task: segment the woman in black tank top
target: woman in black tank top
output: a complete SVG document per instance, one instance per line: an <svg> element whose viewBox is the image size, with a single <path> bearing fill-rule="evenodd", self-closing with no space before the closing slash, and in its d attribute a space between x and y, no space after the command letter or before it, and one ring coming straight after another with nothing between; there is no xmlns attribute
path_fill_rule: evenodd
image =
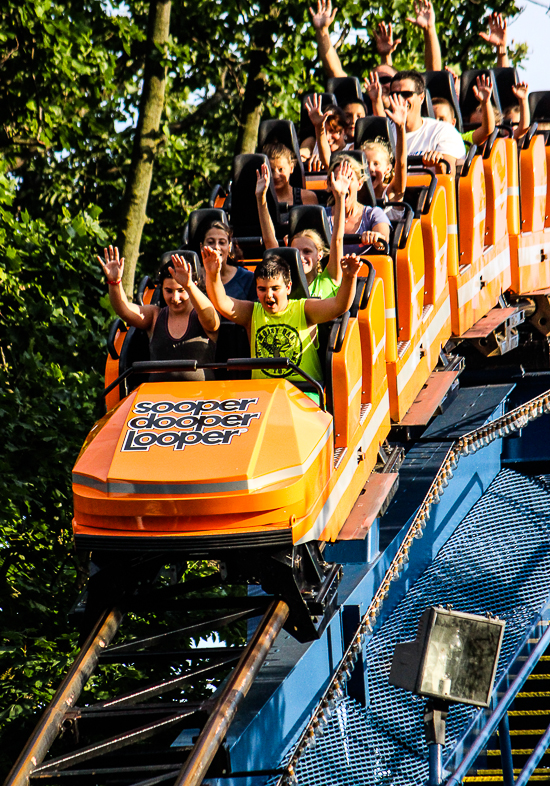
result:
<svg viewBox="0 0 550 786"><path fill-rule="evenodd" d="M118 249L111 246L104 251L104 259L97 257L108 281L110 302L118 316L129 325L146 331L149 337L151 360L167 360L194 359L202 363L214 361L215 345L219 324L219 316L208 298L192 280L192 267L178 255L172 255L172 262L162 266L158 274L158 283L161 288L161 305L140 305L129 302L121 285L125 259L119 259ZM195 372L178 372L177 379L200 381L213 378L211 372L200 369ZM161 377L155 374L154 379L159 382Z"/></svg>

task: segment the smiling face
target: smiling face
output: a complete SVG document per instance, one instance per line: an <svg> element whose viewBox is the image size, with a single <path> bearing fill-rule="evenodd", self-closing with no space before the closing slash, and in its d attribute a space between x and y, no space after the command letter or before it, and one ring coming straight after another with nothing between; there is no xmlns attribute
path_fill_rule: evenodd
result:
<svg viewBox="0 0 550 786"><path fill-rule="evenodd" d="M283 277L280 273L276 277L267 279L259 278L256 279L256 286L258 298L261 305L268 314L276 314L284 311L288 304L288 296L291 291L291 284L285 284Z"/></svg>
<svg viewBox="0 0 550 786"><path fill-rule="evenodd" d="M347 126L346 127L346 138L348 142L352 142L354 139L355 126L358 119L367 116L364 107L359 103L349 102L344 108Z"/></svg>
<svg viewBox="0 0 550 786"><path fill-rule="evenodd" d="M331 152L343 149L345 145L345 128L339 125L339 121L329 117L325 127L326 136Z"/></svg>
<svg viewBox="0 0 550 786"><path fill-rule="evenodd" d="M293 238L290 246L299 250L305 275L309 284L314 279L318 271L318 264L323 255L319 250L312 239L306 236L302 236Z"/></svg>
<svg viewBox="0 0 550 786"><path fill-rule="evenodd" d="M366 151L366 155L369 167L369 171L373 187L378 196L378 190L382 190L389 175L391 175L392 169L388 154L381 146L377 145L371 149Z"/></svg>
<svg viewBox="0 0 550 786"><path fill-rule="evenodd" d="M206 246L219 251L221 256L222 266L226 264L230 252L231 246L230 238L224 230L213 227L206 232L203 242L201 245L201 250Z"/></svg>
<svg viewBox="0 0 550 786"><path fill-rule="evenodd" d="M276 190L285 187L288 183L293 168L289 160L284 157L273 159L269 159L270 166L274 185Z"/></svg>
<svg viewBox="0 0 550 786"><path fill-rule="evenodd" d="M407 105L407 130L414 128L417 123L421 120L421 107L425 96L424 92L420 93L416 93L416 87L415 82L411 79L404 79L393 81L391 85L391 94L401 93Z"/></svg>
<svg viewBox="0 0 550 786"><path fill-rule="evenodd" d="M186 310L189 300L189 296L185 289L177 282L171 278L165 278L162 283L162 293L166 304L172 313L178 314L183 312Z"/></svg>

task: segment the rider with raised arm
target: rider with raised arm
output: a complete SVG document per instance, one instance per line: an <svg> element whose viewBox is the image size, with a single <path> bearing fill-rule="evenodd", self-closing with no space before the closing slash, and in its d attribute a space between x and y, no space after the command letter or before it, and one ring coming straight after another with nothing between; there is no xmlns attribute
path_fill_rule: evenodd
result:
<svg viewBox="0 0 550 786"><path fill-rule="evenodd" d="M495 11L487 18L487 22L489 29L489 33L483 32L479 34L481 38L494 47L497 51L497 67L510 67L507 51L507 21L501 14Z"/></svg>
<svg viewBox="0 0 550 786"><path fill-rule="evenodd" d="M291 277L289 265L279 257L273 257L258 264L255 271L258 302L240 300L227 296L220 275L220 261L218 253L214 251L204 258L208 294L217 310L226 318L245 327L249 335L252 358L271 357L287 357L319 382L323 380L322 369L316 349L316 325L336 318L349 309L355 295L357 275L362 261L354 256L346 257L341 261L342 282L336 296L324 299L308 298L290 301ZM302 379L292 371L284 373L258 369L252 372L253 379L262 378L284 377L295 380Z"/></svg>
<svg viewBox="0 0 550 786"><path fill-rule="evenodd" d="M332 10L332 0L317 0L317 11L309 7L318 47L318 52L328 77L345 77L348 73L343 69L339 56L330 39L330 27L335 18L337 9ZM435 25L435 14L430 0L418 0L414 5L416 16L406 18L410 23L414 24L423 30L425 45L425 66L428 71L441 69L441 53ZM401 39L394 41L392 28L391 24L380 23L374 33L375 44L382 60L381 64L374 68L373 72L377 73L382 89L383 100L386 106L390 81L396 72L392 65L391 58Z"/></svg>
<svg viewBox="0 0 550 786"><path fill-rule="evenodd" d="M307 229L297 232L290 240L290 246L299 250L304 271L308 285L310 296L324 298L334 296L340 286L342 275L340 264L344 252L343 245L345 226L345 200L353 174L350 164L345 161L336 174L331 173L326 180L335 200L332 236L328 262L323 271L320 261L326 256L327 250L321 237L315 230ZM267 207L266 196L269 185L269 170L265 163L257 173L256 196L263 239L266 250L279 247L272 220Z"/></svg>
<svg viewBox="0 0 550 786"><path fill-rule="evenodd" d="M421 109L425 96L425 87L422 75L415 71L403 71L397 73L391 82L391 95L399 95L404 98L407 106L406 133L408 156L424 155L428 153L441 153L451 166L451 174L455 172L456 160L465 157L465 148L461 137L457 130L449 124L440 122L431 118L422 118ZM444 171L440 165L435 168L440 171Z"/></svg>
<svg viewBox="0 0 550 786"><path fill-rule="evenodd" d="M175 360L190 359L202 362L214 362L215 343L220 322L219 317L209 299L198 287L193 280L191 265L178 255L172 255L172 261L160 267L157 279L161 290L161 306L129 303L121 283L125 259L120 259L118 248L110 246L104 250L104 258L97 256L109 286L109 300L116 314L128 325L146 331L149 338L151 360ZM199 369L195 371L177 372L177 379L200 381L214 378L212 371Z"/></svg>

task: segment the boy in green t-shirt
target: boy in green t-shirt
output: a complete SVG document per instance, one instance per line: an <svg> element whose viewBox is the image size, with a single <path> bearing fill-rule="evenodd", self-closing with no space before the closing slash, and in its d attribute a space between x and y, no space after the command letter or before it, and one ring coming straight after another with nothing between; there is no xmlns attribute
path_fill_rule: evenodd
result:
<svg viewBox="0 0 550 786"><path fill-rule="evenodd" d="M355 295L357 275L362 261L354 255L344 257L341 263L343 282L334 298L289 300L291 289L291 276L289 266L282 258L275 256L258 264L255 271L258 303L235 299L227 295L220 276L221 261L217 249L204 248L203 259L206 272L206 284L208 295L215 307L221 315L246 328L250 339L252 357L287 357L318 381L322 381L322 371L316 349L316 324L337 318L350 308ZM254 377L270 377L269 373L261 371L254 372ZM288 378L293 379L293 374L285 374ZM276 373L270 376L281 376L280 372Z"/></svg>

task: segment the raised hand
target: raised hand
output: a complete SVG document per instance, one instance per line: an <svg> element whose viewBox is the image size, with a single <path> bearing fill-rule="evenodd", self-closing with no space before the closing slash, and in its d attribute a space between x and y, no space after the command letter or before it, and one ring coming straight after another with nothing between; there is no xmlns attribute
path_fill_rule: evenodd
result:
<svg viewBox="0 0 550 786"><path fill-rule="evenodd" d="M307 167L308 171L313 173L321 171L324 168L322 162L318 153L314 153L307 161Z"/></svg>
<svg viewBox="0 0 550 786"><path fill-rule="evenodd" d="M487 75L482 75L477 77L476 84L472 86L472 90L476 99L481 103L487 103L490 99L493 89L491 78Z"/></svg>
<svg viewBox="0 0 550 786"><path fill-rule="evenodd" d="M317 5L317 13L310 6L309 11L312 17L312 21L314 29L319 30L328 29L334 20L338 9L336 8L332 9L332 4L331 0L318 0Z"/></svg>
<svg viewBox="0 0 550 786"><path fill-rule="evenodd" d="M385 109L386 114L394 123L398 127L404 127L406 123L408 109L407 108L407 103L401 95L394 95L390 94L388 98L390 107Z"/></svg>
<svg viewBox="0 0 550 786"><path fill-rule="evenodd" d="M118 247L108 246L110 247L104 249L104 259L98 256L97 258L109 283L114 283L118 281L122 278L124 267L124 258L120 259Z"/></svg>
<svg viewBox="0 0 550 786"><path fill-rule="evenodd" d="M435 13L432 4L429 0L420 0L414 3L414 9L416 16L415 18L411 17L407 17L407 21L415 25L424 30L427 30L435 26Z"/></svg>
<svg viewBox="0 0 550 786"><path fill-rule="evenodd" d="M378 100L381 99L382 93L382 87L379 81L378 72L370 72L369 79L370 81L365 80L364 87L365 92L367 93L373 104Z"/></svg>
<svg viewBox="0 0 550 786"><path fill-rule="evenodd" d="M353 278L357 275L362 265L362 260L354 254L350 254L343 257L340 263L342 271L344 277ZM378 233L370 233L375 235ZM368 232L363 234L369 234Z"/></svg>
<svg viewBox="0 0 550 786"><path fill-rule="evenodd" d="M323 125L324 119L322 108L322 96L314 93L312 97L308 96L305 102L305 107L308 113L309 119L316 128Z"/></svg>
<svg viewBox="0 0 550 786"><path fill-rule="evenodd" d="M173 254L171 258L174 267L169 267L169 271L173 279L177 281L185 290L193 283L192 272L192 266L184 259L177 254Z"/></svg>
<svg viewBox="0 0 550 786"><path fill-rule="evenodd" d="M507 21L502 15L496 12L494 12L488 17L487 22L489 29L489 33L479 33L480 37L495 47L506 46L507 42Z"/></svg>
<svg viewBox="0 0 550 786"><path fill-rule="evenodd" d="M263 203L269 186L270 180L270 174L269 167L264 162L261 166L261 170L256 170L257 179L255 193L256 197L261 199Z"/></svg>
<svg viewBox="0 0 550 786"><path fill-rule="evenodd" d="M221 253L218 249L207 246L202 246L201 249L203 264L208 275L214 278L220 273L222 265L222 258Z"/></svg>
<svg viewBox="0 0 550 786"><path fill-rule="evenodd" d="M521 101L527 99L528 95L528 90L529 88L527 82L520 82L512 86L512 91L517 98Z"/></svg>
<svg viewBox="0 0 550 786"><path fill-rule="evenodd" d="M380 22L374 32L374 38L377 51L380 55L391 55L401 42L402 39L396 39L394 42L391 22L386 26L385 22Z"/></svg>
<svg viewBox="0 0 550 786"><path fill-rule="evenodd" d="M329 179L329 186L336 194L345 199L353 176L353 171L349 161L343 160L341 165L331 172Z"/></svg>

